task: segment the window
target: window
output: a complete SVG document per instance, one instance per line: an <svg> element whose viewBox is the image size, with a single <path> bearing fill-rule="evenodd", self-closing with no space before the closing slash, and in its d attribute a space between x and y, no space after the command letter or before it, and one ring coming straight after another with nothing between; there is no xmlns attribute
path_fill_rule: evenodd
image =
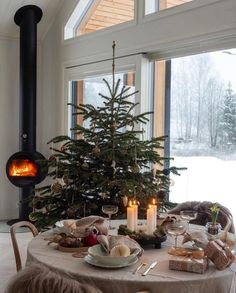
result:
<svg viewBox="0 0 236 293"><path fill-rule="evenodd" d="M194 0L145 0L145 15L160 11L166 9L180 5L193 1Z"/></svg>
<svg viewBox="0 0 236 293"><path fill-rule="evenodd" d="M65 39L72 38L70 37L84 35L90 33L106 28L126 22L130 21L134 19L134 0L97 0L93 1L89 0L80 0L77 6L66 25L65 30Z"/></svg>
<svg viewBox="0 0 236 293"><path fill-rule="evenodd" d="M99 95L100 92L104 95L109 95L108 90L103 80L103 79L107 80L111 85L112 81L112 75L100 75L102 76L86 78L82 80L75 80L70 82L70 90L72 99L72 103L76 105L83 104L91 104L96 107L102 106L103 100ZM125 86L123 85L130 87L129 93L135 92L134 84L135 80L135 76L134 72L129 71L129 72L115 74L115 78L116 82L119 78L121 80L120 87ZM85 127L89 127L89 122L87 119L84 123L81 116L72 116L72 119L70 121L70 128L73 128L77 124L84 125ZM134 99L134 96L129 97Z"/></svg>
<svg viewBox="0 0 236 293"><path fill-rule="evenodd" d="M234 72L236 65L236 49L226 50L178 58L167 61L155 61L154 82L154 105L159 102L165 92L165 107L159 105L158 109L159 113L155 112L154 127L154 134L169 134L169 144L166 149L175 160L170 164L180 167L187 167L187 171L182 171L180 177L174 176L170 192L170 200L174 202L195 201L206 201L218 202L228 207L236 219L236 206L234 201L235 181L234 176L236 168L236 80ZM166 122L160 131L155 130L158 124L159 117L163 117L165 113Z"/></svg>

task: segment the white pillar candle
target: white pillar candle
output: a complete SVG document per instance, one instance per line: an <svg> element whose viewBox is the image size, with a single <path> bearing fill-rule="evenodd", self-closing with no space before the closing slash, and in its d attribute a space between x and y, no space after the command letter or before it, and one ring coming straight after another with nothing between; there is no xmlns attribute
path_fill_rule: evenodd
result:
<svg viewBox="0 0 236 293"><path fill-rule="evenodd" d="M154 227L156 230L157 222L157 206L156 201L154 198L152 201L152 207L154 211Z"/></svg>
<svg viewBox="0 0 236 293"><path fill-rule="evenodd" d="M153 234L154 230L154 210L152 206L150 204L147 210L147 234Z"/></svg>
<svg viewBox="0 0 236 293"><path fill-rule="evenodd" d="M127 228L132 231L134 231L135 227L134 226L135 221L134 223L134 209L130 200L128 207L127 208Z"/></svg>
<svg viewBox="0 0 236 293"><path fill-rule="evenodd" d="M138 206L136 200L134 200L133 202L133 206L132 204L134 211L134 230L137 230L138 222Z"/></svg>

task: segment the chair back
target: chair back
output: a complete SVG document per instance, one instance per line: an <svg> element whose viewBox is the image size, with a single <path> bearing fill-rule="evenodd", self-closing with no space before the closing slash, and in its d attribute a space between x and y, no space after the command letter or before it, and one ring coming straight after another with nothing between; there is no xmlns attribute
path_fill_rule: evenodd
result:
<svg viewBox="0 0 236 293"><path fill-rule="evenodd" d="M38 235L38 231L36 227L31 223L27 221L21 221L12 225L10 229L11 238L14 252L15 260L16 264L16 268L17 272L21 270L22 268L22 263L20 254L19 249L18 243L16 237L16 229L20 227L28 227L32 233L34 237L37 235Z"/></svg>
<svg viewBox="0 0 236 293"><path fill-rule="evenodd" d="M168 211L168 214L180 214L181 209L182 210L192 210L197 211L198 215L196 220L191 221L191 223L201 225L206 225L206 223L211 221L211 214L210 209L213 205L214 203L207 201L200 202L198 201L188 201L186 202L178 204L178 205L174 208ZM221 225L225 232L229 232L234 233L235 231L234 223L232 214L229 210L229 209L222 205L218 203L217 204L220 208L219 216L218 217L218 221Z"/></svg>

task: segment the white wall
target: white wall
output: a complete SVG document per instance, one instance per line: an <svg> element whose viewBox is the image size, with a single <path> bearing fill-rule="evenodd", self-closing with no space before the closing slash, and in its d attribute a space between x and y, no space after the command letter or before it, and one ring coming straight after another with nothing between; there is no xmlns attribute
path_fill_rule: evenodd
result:
<svg viewBox="0 0 236 293"><path fill-rule="evenodd" d="M52 25L43 39L39 65L42 69L41 80L39 84L38 111L38 148L44 155L48 155L49 151L46 142L56 135L64 134L64 116L66 105L64 83L64 74L66 66L82 64L111 57L111 46L114 39L117 43L117 56L121 56L134 53L146 52L151 53L157 51L159 57L180 55L185 53L224 48L236 47L236 0L196 0L183 6L179 6L172 10L161 11L158 17L150 15L146 21L142 21L137 24L133 23L126 28L122 24L121 28L111 28L92 34L71 40L62 41L63 28L78 0L66 0ZM0 119L1 125L8 125L8 127L0 127L2 144L1 169L2 175L0 179L0 218L17 216L15 204L17 196L17 188L12 187L7 180L5 174L5 162L9 155L18 149L18 100L14 99L18 92L18 71L15 66L18 62L17 45L12 41L2 40L0 44L0 72L1 96ZM137 0L141 4L145 0ZM195 8L198 3L202 6ZM183 10L184 6L188 8ZM14 76L14 85L12 82Z"/></svg>
<svg viewBox="0 0 236 293"><path fill-rule="evenodd" d="M18 91L19 83L18 70L19 66L18 53L18 43L16 40L0 39L0 141L1 139L0 155L0 219L15 218L17 215L18 189L11 184L7 178L5 170L7 159L15 152L19 150L18 146L19 120L19 98Z"/></svg>
<svg viewBox="0 0 236 293"><path fill-rule="evenodd" d="M0 38L0 142L1 140L0 154L0 219L12 219L18 217L19 188L12 185L8 179L5 170L7 161L10 156L19 150L19 39ZM37 102L39 106L37 121L38 126L37 129L39 130L40 122L42 118L40 107L42 99L41 88L42 88L40 75L41 65L40 46L38 46L38 86ZM38 132L37 138L38 144L37 150L41 151L40 145L42 144L41 140L40 131Z"/></svg>

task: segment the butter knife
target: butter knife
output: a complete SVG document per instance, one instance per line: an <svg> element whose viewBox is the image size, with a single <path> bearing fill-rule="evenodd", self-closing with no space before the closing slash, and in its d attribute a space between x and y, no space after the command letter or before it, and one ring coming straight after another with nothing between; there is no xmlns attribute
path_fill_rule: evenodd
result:
<svg viewBox="0 0 236 293"><path fill-rule="evenodd" d="M142 273L142 276L146 276L150 270L154 268L157 264L157 261L155 261L151 263L145 272Z"/></svg>

